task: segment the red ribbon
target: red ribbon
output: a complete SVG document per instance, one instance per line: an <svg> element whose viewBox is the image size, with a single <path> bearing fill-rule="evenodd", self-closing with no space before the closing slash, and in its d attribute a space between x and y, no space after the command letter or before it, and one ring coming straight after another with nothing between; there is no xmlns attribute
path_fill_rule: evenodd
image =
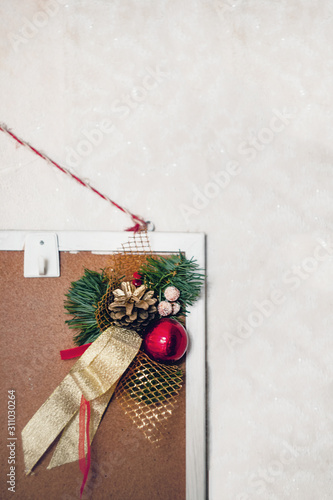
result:
<svg viewBox="0 0 333 500"><path fill-rule="evenodd" d="M90 468L91 457L90 446L90 435L89 431L90 425L90 417L91 411L90 404L82 394L79 413L79 466L83 476L83 478L80 490L80 497L81 499L84 489ZM88 343L80 346L60 351L61 360L66 360L81 356L88 348L92 343ZM85 455L85 438L87 441L87 458Z"/></svg>
<svg viewBox="0 0 333 500"><path fill-rule="evenodd" d="M89 343L76 347L60 351L60 355L62 360L66 360L81 356L87 349L91 344L92 343Z"/></svg>
<svg viewBox="0 0 333 500"><path fill-rule="evenodd" d="M136 223L133 227L127 228L126 231L132 231L136 232L140 231L141 225L138 223ZM135 216L131 217L134 218L135 218Z"/></svg>
<svg viewBox="0 0 333 500"><path fill-rule="evenodd" d="M90 451L90 436L89 432L90 422L90 403L82 395L80 407L79 420L79 463L80 469L83 475L83 478L80 490L80 499L82 496L83 492L87 479L90 467L91 456ZM87 440L87 458L85 455L85 437Z"/></svg>

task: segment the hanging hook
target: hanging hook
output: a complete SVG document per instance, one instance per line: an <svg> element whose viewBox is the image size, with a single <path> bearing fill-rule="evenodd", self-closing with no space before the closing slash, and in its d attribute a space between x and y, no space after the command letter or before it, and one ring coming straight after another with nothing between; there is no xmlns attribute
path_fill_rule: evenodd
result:
<svg viewBox="0 0 333 500"><path fill-rule="evenodd" d="M148 231L153 231L155 230L155 226L153 222L149 221L146 221L147 232Z"/></svg>

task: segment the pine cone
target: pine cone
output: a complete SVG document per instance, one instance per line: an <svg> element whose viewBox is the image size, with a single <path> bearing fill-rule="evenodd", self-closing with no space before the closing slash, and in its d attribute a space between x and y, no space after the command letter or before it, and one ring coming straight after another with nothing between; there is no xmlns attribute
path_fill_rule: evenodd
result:
<svg viewBox="0 0 333 500"><path fill-rule="evenodd" d="M122 282L119 289L113 291L114 300L109 305L110 315L115 325L125 327L130 327L137 330L143 329L149 322L153 320L157 311L156 305L157 299L153 298L154 292L152 291L147 291L145 284L137 288L130 282Z"/></svg>

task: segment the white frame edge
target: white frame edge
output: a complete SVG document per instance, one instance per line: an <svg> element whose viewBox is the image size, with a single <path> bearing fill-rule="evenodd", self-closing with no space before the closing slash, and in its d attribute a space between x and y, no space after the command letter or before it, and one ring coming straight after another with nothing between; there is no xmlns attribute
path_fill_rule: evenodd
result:
<svg viewBox="0 0 333 500"><path fill-rule="evenodd" d="M204 500L207 496L206 427L206 343L205 334L206 328L205 305L205 290L203 290L201 297L191 308L187 321L187 328L190 338L190 344L186 361L186 496L186 500ZM60 251L72 251L113 252L121 249L121 245L127 241L127 235L123 232L89 231L0 231L0 249L9 251L24 250L24 242L28 233L38 233L42 235L49 232L56 233ZM194 257L201 268L205 269L205 235L201 233L164 233L150 232L149 237L152 250L158 252L176 252L180 250L185 253L188 258Z"/></svg>

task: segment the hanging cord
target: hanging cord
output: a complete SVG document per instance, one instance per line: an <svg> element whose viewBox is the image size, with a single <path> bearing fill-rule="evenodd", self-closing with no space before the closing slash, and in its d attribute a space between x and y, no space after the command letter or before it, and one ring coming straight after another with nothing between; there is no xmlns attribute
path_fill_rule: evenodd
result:
<svg viewBox="0 0 333 500"><path fill-rule="evenodd" d="M26 147L31 151L37 155L42 158L48 163L55 167L65 174L66 174L79 183L83 186L89 189L99 196L103 199L107 201L127 215L133 220L134 226L125 230L128 231L133 231L135 232L144 230L145 231L150 229L151 231L152 223L149 221L145 221L125 208L121 206L112 200L107 196L103 194L86 182L81 179L64 167L61 166L54 161L43 153L37 150L28 143L21 139L16 136L5 124L1 123L0 126L0 130L12 138L20 144Z"/></svg>

